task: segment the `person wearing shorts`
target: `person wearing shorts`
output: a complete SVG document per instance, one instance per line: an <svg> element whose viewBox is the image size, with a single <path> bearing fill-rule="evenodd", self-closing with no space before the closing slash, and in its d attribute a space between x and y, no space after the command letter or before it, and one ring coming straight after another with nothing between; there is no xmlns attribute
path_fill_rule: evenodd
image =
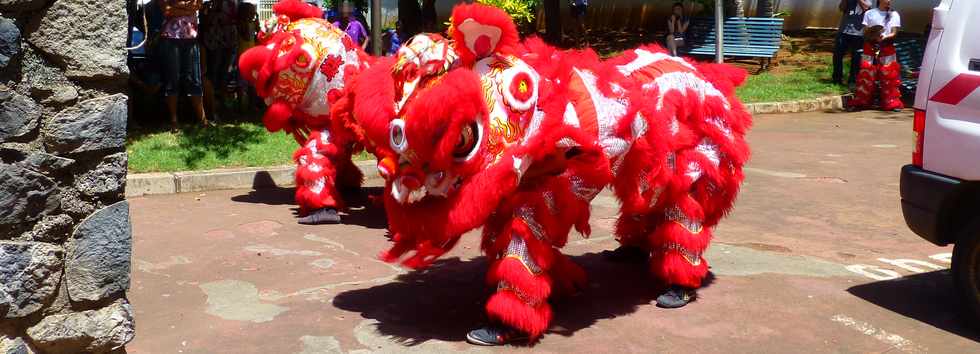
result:
<svg viewBox="0 0 980 354"><path fill-rule="evenodd" d="M182 93L190 98L196 118L204 125L209 125L204 112L202 96L203 92L201 68L201 54L198 42L198 26L197 13L202 5L202 0L162 0L165 19L161 34L160 53L161 65L163 69L163 90L173 130L178 130L178 116L177 111L178 95Z"/></svg>

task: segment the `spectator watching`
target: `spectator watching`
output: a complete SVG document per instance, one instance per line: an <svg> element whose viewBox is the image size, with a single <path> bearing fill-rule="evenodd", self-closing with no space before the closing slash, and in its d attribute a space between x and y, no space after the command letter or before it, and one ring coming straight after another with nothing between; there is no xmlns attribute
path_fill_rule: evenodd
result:
<svg viewBox="0 0 980 354"><path fill-rule="evenodd" d="M197 14L202 6L202 0L162 0L162 6L165 20L161 34L162 39L160 45L163 72L164 92L173 130L178 130L177 95L183 88L183 93L189 97L198 120L205 125L209 125L204 112L202 97L203 93L201 73L201 55L198 43L198 23Z"/></svg>

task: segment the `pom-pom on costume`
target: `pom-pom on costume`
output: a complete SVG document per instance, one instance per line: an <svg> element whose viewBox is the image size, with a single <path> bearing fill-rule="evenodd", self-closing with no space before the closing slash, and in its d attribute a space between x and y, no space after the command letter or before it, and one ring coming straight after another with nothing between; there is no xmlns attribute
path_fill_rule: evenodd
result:
<svg viewBox="0 0 980 354"><path fill-rule="evenodd" d="M464 232L483 226L482 249L491 261L487 282L497 290L485 305L489 317L537 338L546 330L553 314L547 300L554 294L570 293L586 284L585 272L560 251L572 228L588 236L589 203L603 188L611 187L623 204L615 235L622 244L642 248L650 257L650 274L672 285L697 288L709 269L703 254L712 237L712 229L731 208L742 181L742 167L750 154L744 136L752 120L735 96L735 87L744 81L745 71L722 65L698 64L667 55L663 49L653 46L631 50L604 62L591 51L558 51L533 38L521 44L513 22L502 10L481 5L459 5L453 10L451 40L435 35L417 35L402 47L395 60L379 61L361 73L348 89L345 103L379 156L379 168L387 179L384 202L395 246L380 255L384 260L422 268L453 247Z"/></svg>
<svg viewBox="0 0 980 354"><path fill-rule="evenodd" d="M293 156L298 168L295 175L297 185L296 200L308 224L340 220L335 211L345 206L337 188L360 186L362 179L361 171L351 162L351 155L361 148L357 134L346 119L331 118L330 109L343 95L347 83L366 66L370 58L341 30L321 18L322 10L298 0L283 0L274 5L275 16L266 23L266 32L260 34L260 45L243 53L240 58L240 70L243 77L254 85L258 95L264 98L268 108L262 120L270 132L283 131L294 136L300 147ZM313 214L330 210L333 220Z"/></svg>

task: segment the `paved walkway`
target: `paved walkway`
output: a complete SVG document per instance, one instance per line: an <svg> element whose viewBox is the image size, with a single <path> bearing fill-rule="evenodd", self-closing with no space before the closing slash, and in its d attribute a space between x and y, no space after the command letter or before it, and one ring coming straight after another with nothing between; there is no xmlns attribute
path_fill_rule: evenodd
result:
<svg viewBox="0 0 980 354"><path fill-rule="evenodd" d="M754 151L743 192L732 216L722 223L708 256L715 277L696 303L679 310L663 310L649 304L659 289L645 277L644 268L604 262L601 252L617 246L610 236L617 208L608 191L595 200L591 240L574 236L565 251L587 270L591 284L581 295L556 301L554 326L533 351L537 353L604 352L780 352L978 352L978 335L957 322L948 268L950 248L935 247L911 233L902 221L898 192L899 168L911 159L911 114L869 113L774 115L758 117L750 138ZM477 235L468 235L453 252L427 271L411 272L377 261L375 255L388 246L382 211L372 207L354 206L343 225L310 227L295 224L291 188L256 191L238 190L131 199L135 238L133 281L130 297L137 314L138 335L128 348L131 353L182 353L488 352L463 342L465 331L480 324L486 290L482 284L486 261L479 255ZM501 350L531 352L529 348L511 347Z"/></svg>

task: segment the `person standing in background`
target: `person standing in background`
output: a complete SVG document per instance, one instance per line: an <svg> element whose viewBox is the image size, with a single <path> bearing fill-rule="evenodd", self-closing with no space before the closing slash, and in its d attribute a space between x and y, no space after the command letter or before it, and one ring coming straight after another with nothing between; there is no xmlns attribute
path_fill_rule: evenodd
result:
<svg viewBox="0 0 980 354"><path fill-rule="evenodd" d="M182 87L185 95L189 96L195 114L200 122L205 126L209 125L204 110L202 97L203 93L201 71L201 55L198 43L198 21L197 14L202 6L202 0L163 0L162 5L165 20L161 34L160 52L163 70L164 94L173 130L178 130L177 96Z"/></svg>
<svg viewBox="0 0 980 354"><path fill-rule="evenodd" d="M669 51L672 56L678 56L678 48L681 48L685 46L685 39L689 24L689 19L685 16L683 4L677 1L672 8L672 14L668 20L666 41Z"/></svg>
<svg viewBox="0 0 980 354"><path fill-rule="evenodd" d="M573 41L579 45L588 45L588 42L586 38L586 30L585 23L588 7L588 0L571 0L570 7L572 17L574 21L573 27L574 31Z"/></svg>
<svg viewBox="0 0 980 354"><path fill-rule="evenodd" d="M235 0L211 0L206 9L208 14L202 18L206 20L206 27L202 28L202 40L205 51L205 93L206 103L205 108L210 108L207 112L213 120L217 120L217 105L214 100L222 100L225 95L221 95L227 87L228 77L238 43L238 7Z"/></svg>
<svg viewBox="0 0 980 354"><path fill-rule="evenodd" d="M435 5L436 0L422 0L422 13L423 31L427 32L432 33L438 32L438 24L437 13Z"/></svg>
<svg viewBox="0 0 980 354"><path fill-rule="evenodd" d="M402 39L408 39L421 32L422 25L421 20L422 15L418 0L398 0L398 15L401 25L399 33Z"/></svg>
<svg viewBox="0 0 980 354"><path fill-rule="evenodd" d="M833 56L833 71L832 78L833 82L839 85L843 85L843 58L848 52L851 57L851 64L847 84L855 84L857 75L860 68L861 57L858 52L864 43L863 34L864 25L862 23L864 18L864 14L871 6L870 0L840 0L838 8L843 13L836 38Z"/></svg>
<svg viewBox="0 0 980 354"><path fill-rule="evenodd" d="M364 26L354 14L353 5L347 1L341 4L340 19L334 23L335 26L345 31L352 40L365 51L370 41L369 34Z"/></svg>
<svg viewBox="0 0 980 354"><path fill-rule="evenodd" d="M865 41L864 45L860 71L858 75L857 88L854 98L850 102L850 109L859 109L866 108L872 105L876 93L879 101L879 109L887 111L899 111L904 108L904 104L901 100L900 84L901 76L901 65L897 58L894 40L898 33L901 26L901 18L898 12L891 7L892 0L878 0L878 7L865 12L863 19Z"/></svg>

